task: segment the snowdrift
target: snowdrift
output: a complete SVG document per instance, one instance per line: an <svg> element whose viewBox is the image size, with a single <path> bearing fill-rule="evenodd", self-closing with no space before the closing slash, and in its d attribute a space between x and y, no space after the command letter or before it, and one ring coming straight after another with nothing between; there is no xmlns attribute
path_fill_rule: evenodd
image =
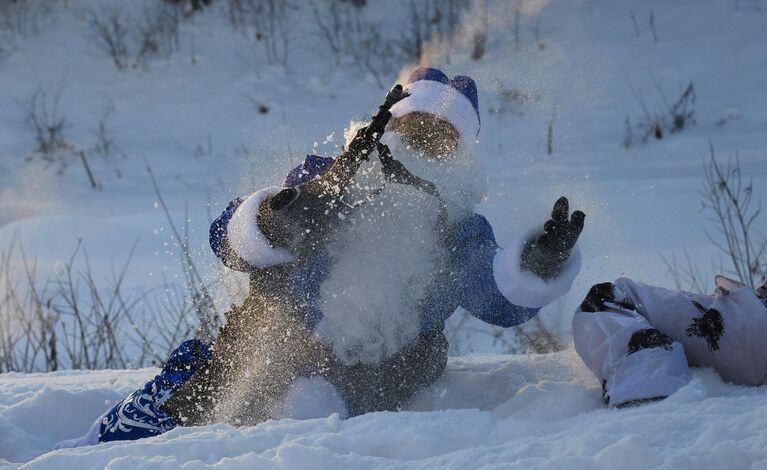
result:
<svg viewBox="0 0 767 470"><path fill-rule="evenodd" d="M712 370L694 370L691 382L672 397L661 402L624 410L605 409L597 383L571 350L555 354L523 356L473 356L451 359L443 380L420 396L409 410L395 413L373 413L342 421L335 415L324 419L269 421L254 427L238 428L226 425L176 429L159 437L131 442L118 442L76 449L51 450L56 441L82 432L112 402L140 385L157 370L78 372L0 376L0 457L9 468L104 468L133 470L167 468L384 468L616 468L767 468L767 430L761 425L767 417L767 396L764 389L725 385Z"/></svg>

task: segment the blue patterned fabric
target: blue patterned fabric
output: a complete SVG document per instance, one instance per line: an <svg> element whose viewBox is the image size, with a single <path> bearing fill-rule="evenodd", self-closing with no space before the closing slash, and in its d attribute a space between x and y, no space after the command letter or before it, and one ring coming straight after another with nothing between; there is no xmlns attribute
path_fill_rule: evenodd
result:
<svg viewBox="0 0 767 470"><path fill-rule="evenodd" d="M99 442L106 442L118 440L134 440L161 434L177 426L175 420L160 409L161 405L192 376L195 372L211 355L209 347L200 340L187 340L171 353L161 373L145 384L143 388L136 391L114 406L103 416L99 433Z"/></svg>
<svg viewBox="0 0 767 470"><path fill-rule="evenodd" d="M460 306L479 319L498 326L508 327L524 323L535 315L540 309L518 306L508 301L498 289L493 274L493 260L498 248L491 225L484 217L478 214L473 214L451 226L447 237L448 255L448 269L436 277L427 290L427 295L420 303L422 322L421 329L425 333L443 330L446 321ZM298 264L290 274L290 290L302 307L303 319L309 328L314 328L323 317L319 306L321 285L332 269L332 262L326 252L318 251L309 258ZM226 226L241 198L231 203L211 228L211 247L227 266L247 273L256 269L220 247L228 247L226 239ZM283 186L290 186L307 181L328 171L334 159L309 155L306 160L289 174Z"/></svg>

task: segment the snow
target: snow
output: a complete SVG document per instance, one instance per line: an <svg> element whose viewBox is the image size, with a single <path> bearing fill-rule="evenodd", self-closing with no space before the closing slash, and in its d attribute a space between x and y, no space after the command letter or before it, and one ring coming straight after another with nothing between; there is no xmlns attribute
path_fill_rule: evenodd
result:
<svg viewBox="0 0 767 470"><path fill-rule="evenodd" d="M234 427L223 424L196 428L179 428L155 438L48 452L54 443L74 428L83 430L107 407L105 403L140 385L154 370L7 375L0 377L0 416L3 457L12 461L29 461L24 468L266 468L522 468L613 468L619 463L622 468L763 468L767 463L767 431L762 424L767 417L767 396L763 389L725 385L712 370L694 370L691 382L667 400L631 409L606 409L601 402L599 388L572 350L559 353L523 356L486 355L452 358L442 381L420 395L408 411L374 413L342 421L336 414L322 419L269 421L254 427Z"/></svg>
<svg viewBox="0 0 767 470"><path fill-rule="evenodd" d="M474 62L461 52L434 63L451 75L467 73L477 79L482 126L476 149L488 174L489 197L478 209L491 221L501 245L543 221L555 199L564 194L588 216L582 241L583 267L569 294L542 310L541 318L567 343L573 310L591 284L624 276L656 284L671 285L661 258L687 250L704 270L715 257L698 194L710 142L723 160L738 153L746 176L753 179L756 197L767 195L767 86L764 2L712 0L695 2L526 0L523 8L520 51L511 40L513 2L488 2L493 30L484 58ZM151 166L175 220L189 219L190 240L206 280L219 281L222 273L206 245L208 222L233 198L275 183L308 152L333 154L340 140L327 138L373 110L385 92L370 75L331 62L316 37L299 34L311 19L298 20L288 68L264 64L260 47L232 30L217 7L182 26L180 51L145 68L118 71L85 34L84 9L98 0L70 0L62 13L44 23L39 35L22 40L0 63L0 251L17 239L37 262L38 275L53 274L81 242L98 277L108 277L136 248L124 283L132 290L154 289L179 276L175 244L144 167ZM483 336L468 336L457 350L489 353L451 358L445 378L403 412L371 414L350 419L280 420L242 429L224 425L179 429L145 441L52 451L55 442L82 434L100 413L155 374L155 369L0 375L0 465L57 468L354 467L657 468L767 468L767 395L764 389L727 385L711 370L693 370L691 382L667 400L632 409L610 410L602 405L599 386L572 351L530 356L492 355L501 349ZM34 147L34 137L24 124L24 101L40 83L52 91L63 83L60 108L67 116L66 138L90 149L99 117L107 104L115 108L109 122L123 155L90 162L102 189L93 192L76 160L63 170L37 162L21 163ZM691 79L697 92L695 127L627 149L620 147L627 114L635 124L643 113L631 88L640 90L652 113L662 109L655 82L672 102ZM546 130L553 116L553 155L546 155ZM654 44L647 21L653 11L659 42ZM522 103L504 99L504 90L528 96ZM259 114L250 100L269 106L268 114ZM635 37L630 15L636 15L641 37ZM473 320L462 325L468 331L485 327ZM231 299L223 293L216 301L225 306ZM755 224L767 234L763 216ZM190 61L193 36L196 64Z"/></svg>

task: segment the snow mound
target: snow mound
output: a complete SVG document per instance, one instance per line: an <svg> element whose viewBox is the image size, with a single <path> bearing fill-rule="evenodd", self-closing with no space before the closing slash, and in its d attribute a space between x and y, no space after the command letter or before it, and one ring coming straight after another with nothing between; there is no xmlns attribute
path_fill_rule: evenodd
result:
<svg viewBox="0 0 767 470"><path fill-rule="evenodd" d="M85 432L89 423L111 403L153 375L156 370L80 372L23 375L10 373L0 377L0 456L13 469L29 459L24 468L108 468L112 469L205 468L471 468L501 466L505 468L614 468L618 461L623 468L756 468L767 464L767 397L762 389L725 385L713 371L695 370L690 384L665 401L625 410L606 409L602 404L598 385L571 350L560 353L529 356L475 356L451 359L443 380L417 398L410 410L394 413L373 413L343 421L336 415L320 419L271 421L252 427L212 426L176 429L159 437L131 442L118 442L83 448L50 451L57 440Z"/></svg>

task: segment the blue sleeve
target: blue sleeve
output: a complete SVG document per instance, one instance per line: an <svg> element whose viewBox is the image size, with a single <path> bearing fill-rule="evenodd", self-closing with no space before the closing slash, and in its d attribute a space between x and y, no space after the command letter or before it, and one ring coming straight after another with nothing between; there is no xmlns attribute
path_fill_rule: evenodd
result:
<svg viewBox="0 0 767 470"><path fill-rule="evenodd" d="M246 272L253 271L252 267L238 256L231 247L227 235L227 227L236 210L246 198L242 197L231 201L223 212L212 224L209 231L209 243L215 255L228 267L235 270ZM292 187L299 186L328 171L334 162L334 158L312 155L307 155L303 163L294 168L287 176L282 187Z"/></svg>
<svg viewBox="0 0 767 470"><path fill-rule="evenodd" d="M450 273L450 286L456 296L457 303L476 317L484 321L498 326L507 327L522 324L536 315L539 309L519 306L512 303L504 297L497 287L493 273L493 260L498 249L491 225L483 216L475 214L457 225L450 234L448 242Z"/></svg>
<svg viewBox="0 0 767 470"><path fill-rule="evenodd" d="M313 155L307 155L303 163L292 170L287 176L283 184L284 187L297 187L310 181L315 177L320 176L328 171L332 165L335 159L331 157L324 157Z"/></svg>
<svg viewBox="0 0 767 470"><path fill-rule="evenodd" d="M225 210L212 224L209 231L209 243L215 255L228 267L235 270L246 272L251 271L251 267L234 252L229 243L227 235L227 226L234 213L245 198L238 198L228 204Z"/></svg>

